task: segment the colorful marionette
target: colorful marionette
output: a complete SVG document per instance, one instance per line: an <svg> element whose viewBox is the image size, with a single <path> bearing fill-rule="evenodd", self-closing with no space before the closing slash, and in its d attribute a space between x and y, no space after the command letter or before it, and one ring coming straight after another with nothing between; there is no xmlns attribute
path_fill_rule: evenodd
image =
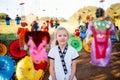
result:
<svg viewBox="0 0 120 80"><path fill-rule="evenodd" d="M16 24L19 25L20 23L21 18L20 18L18 14L17 13L15 20L16 20Z"/></svg>
<svg viewBox="0 0 120 80"><path fill-rule="evenodd" d="M48 24L46 25L45 21L41 27L41 31L48 32L49 30L49 29L48 26L49 28Z"/></svg>
<svg viewBox="0 0 120 80"><path fill-rule="evenodd" d="M56 29L60 24L58 19L57 17L54 21L54 25Z"/></svg>
<svg viewBox="0 0 120 80"><path fill-rule="evenodd" d="M80 39L84 40L83 39L86 37L86 30L81 30L80 33Z"/></svg>
<svg viewBox="0 0 120 80"><path fill-rule="evenodd" d="M30 56L27 56L25 57L18 62L16 68L16 76L17 80L42 80L42 79L44 75L44 71L42 70L38 70L37 72L34 68L34 66L32 60Z"/></svg>
<svg viewBox="0 0 120 80"><path fill-rule="evenodd" d="M33 21L31 25L31 31L38 31L39 27L39 25L37 21Z"/></svg>
<svg viewBox="0 0 120 80"><path fill-rule="evenodd" d="M75 37L79 39L80 31L79 29L75 29Z"/></svg>
<svg viewBox="0 0 120 80"><path fill-rule="evenodd" d="M29 28L24 28L28 25L27 24L26 22L21 22L21 26L23 27L18 28L18 29L17 33L19 37L20 42L19 40L20 44L20 49L23 50L24 50L25 40L25 36L26 32L30 31L27 29Z"/></svg>
<svg viewBox="0 0 120 80"><path fill-rule="evenodd" d="M53 18L51 18L49 24L50 22L50 27L53 28L54 26L54 22Z"/></svg>
<svg viewBox="0 0 120 80"><path fill-rule="evenodd" d="M46 24L49 28L49 22L50 24L49 20L46 20Z"/></svg>
<svg viewBox="0 0 120 80"><path fill-rule="evenodd" d="M30 55L31 56L34 63L39 64L40 62L46 60L44 61L48 61L48 57L46 51L46 41L43 40L38 46L39 47L36 46L31 37L28 42L29 49Z"/></svg>
<svg viewBox="0 0 120 80"><path fill-rule="evenodd" d="M112 44L110 39L110 35L115 34L115 27L113 23L109 20L105 20L104 15L104 10L102 8L98 8L96 12L96 15L97 19L95 19L89 23L88 29L87 32L86 43L88 43L90 36L93 36L91 47L91 64L99 66L105 67L109 64L111 56L112 50Z"/></svg>
<svg viewBox="0 0 120 80"><path fill-rule="evenodd" d="M10 15L6 15L5 19L6 23L6 25L10 25L11 19L9 16Z"/></svg>
<svg viewBox="0 0 120 80"><path fill-rule="evenodd" d="M50 37L48 32L39 31L38 34L33 34L35 33L33 32L31 32L27 33L27 37L28 35L29 37L27 41L29 48L29 52L31 57L34 64L35 69L38 70L40 69L45 70L47 68L48 60L48 56L46 52L46 47L50 40ZM30 33L34 33L32 34Z"/></svg>

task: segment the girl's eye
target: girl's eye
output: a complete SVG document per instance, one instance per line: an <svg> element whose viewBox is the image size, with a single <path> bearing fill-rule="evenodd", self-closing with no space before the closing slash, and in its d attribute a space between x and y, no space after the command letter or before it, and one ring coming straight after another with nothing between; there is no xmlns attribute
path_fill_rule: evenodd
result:
<svg viewBox="0 0 120 80"><path fill-rule="evenodd" d="M65 38L67 35L64 35Z"/></svg>
<svg viewBox="0 0 120 80"><path fill-rule="evenodd" d="M58 35L58 37L61 37L63 35Z"/></svg>
<svg viewBox="0 0 120 80"><path fill-rule="evenodd" d="M63 37L61 36L66 37L67 37L67 35L58 35L58 37Z"/></svg>

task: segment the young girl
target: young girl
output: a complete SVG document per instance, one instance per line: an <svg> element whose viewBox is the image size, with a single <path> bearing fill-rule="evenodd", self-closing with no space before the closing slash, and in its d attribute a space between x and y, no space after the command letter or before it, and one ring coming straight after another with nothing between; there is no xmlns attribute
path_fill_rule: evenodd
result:
<svg viewBox="0 0 120 80"><path fill-rule="evenodd" d="M77 80L75 76L76 70L76 60L79 56L79 55L75 49L67 44L68 38L69 40L69 35L67 30L65 28L61 27L57 28L55 36L56 46L52 47L49 52L48 57L50 60L50 75L49 80Z"/></svg>

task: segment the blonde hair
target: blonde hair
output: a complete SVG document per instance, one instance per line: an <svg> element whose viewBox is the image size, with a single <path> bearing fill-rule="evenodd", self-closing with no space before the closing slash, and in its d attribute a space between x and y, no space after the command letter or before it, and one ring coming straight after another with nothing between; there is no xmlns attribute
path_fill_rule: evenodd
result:
<svg viewBox="0 0 120 80"><path fill-rule="evenodd" d="M59 26L56 30L54 34L54 35L53 45L58 45L58 41L56 40L57 34L58 31L63 30L67 33L69 39L69 33L66 28Z"/></svg>

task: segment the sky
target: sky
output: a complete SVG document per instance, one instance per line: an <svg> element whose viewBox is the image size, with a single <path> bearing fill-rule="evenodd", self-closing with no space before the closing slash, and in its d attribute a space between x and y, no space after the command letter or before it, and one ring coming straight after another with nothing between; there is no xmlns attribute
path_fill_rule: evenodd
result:
<svg viewBox="0 0 120 80"><path fill-rule="evenodd" d="M65 19L69 19L73 14L81 8L89 6L95 6L104 8L105 10L109 7L111 6L109 5L116 3L120 3L120 0L106 0L102 3L98 2L101 0L0 0L0 13L7 13L10 17L14 19L17 14L21 15L19 16L23 15L27 15L31 13L33 13L39 17L47 16L51 17L55 16L56 17L64 17ZM24 3L24 5L20 5L20 3Z"/></svg>

